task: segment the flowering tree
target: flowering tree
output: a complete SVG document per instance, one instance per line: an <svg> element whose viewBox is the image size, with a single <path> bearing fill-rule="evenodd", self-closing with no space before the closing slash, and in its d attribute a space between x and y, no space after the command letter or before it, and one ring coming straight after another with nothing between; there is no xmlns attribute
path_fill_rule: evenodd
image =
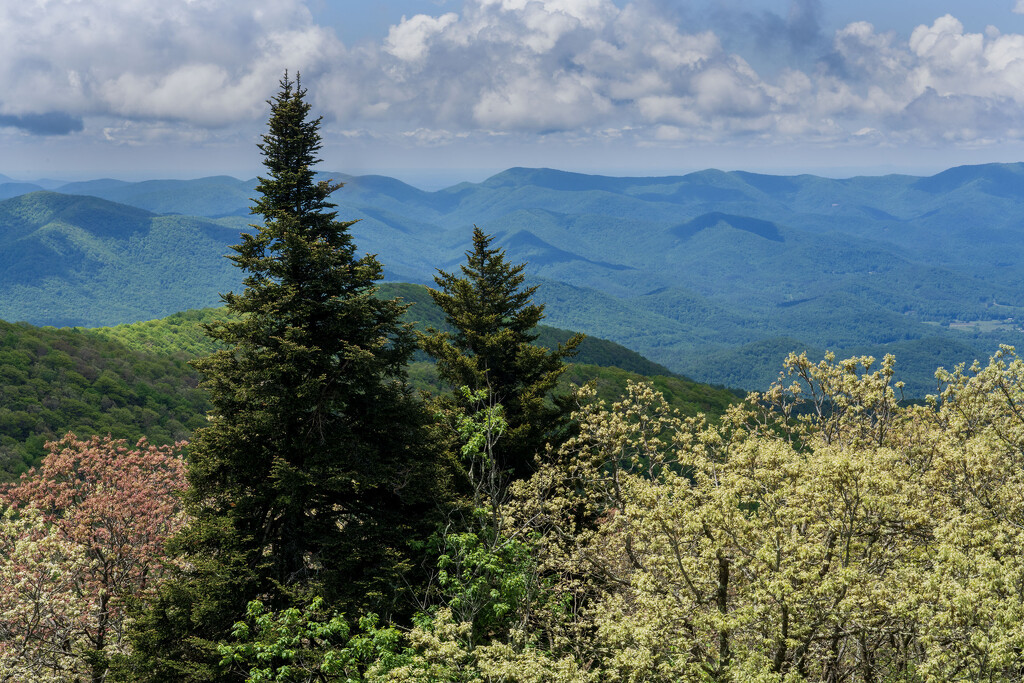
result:
<svg viewBox="0 0 1024 683"><path fill-rule="evenodd" d="M675 415L650 386L631 386L629 395L611 407L586 406L576 417L581 429L531 479L513 485L507 528L520 524L535 533L534 559L559 599L533 605L526 631L532 639L512 650L520 656L568 657L604 680L794 683L798 681L1021 681L1024 673L1024 362L1006 348L988 366L937 373L944 390L927 405L899 405L890 356L876 367L872 358L812 363L804 356L790 356L786 368L793 382L750 397L715 423Z"/></svg>
<svg viewBox="0 0 1024 683"><path fill-rule="evenodd" d="M95 437L80 441L71 434L48 445L49 452L40 469L24 474L19 482L0 491L0 504L7 508L0 525L0 680L16 680L19 671L33 671L32 680L44 680L44 671L62 681L81 674L97 681L104 677L110 656L125 649L126 601L145 595L160 577L166 539L183 524L178 494L186 486L181 453L184 444L157 447L140 440L133 449L122 440Z"/></svg>
<svg viewBox="0 0 1024 683"><path fill-rule="evenodd" d="M441 549L438 605L401 632L389 628L375 651L315 610L268 613L256 605L234 634L240 643L223 651L226 663L249 666L250 681L349 680L422 682L582 683L642 681L649 683L937 683L949 681L1021 682L1024 676L1024 362L1007 347L984 366L937 372L942 392L921 406L898 402L893 358L810 361L794 354L786 361L787 378L713 421L679 416L650 385L635 385L613 406L588 401L592 387L579 391L578 432L540 458L534 476L514 482L485 519L494 520L487 534L448 534ZM484 471L501 416L478 411L459 424L471 475ZM509 591L519 576L529 591ZM520 555L500 554L515 543Z"/></svg>
<svg viewBox="0 0 1024 683"><path fill-rule="evenodd" d="M68 647L88 619L81 600L75 598L75 578L87 563L81 549L61 538L55 526L48 526L39 508L29 507L16 512L9 510L0 518L0 653L0 682L29 681L45 682L66 680L83 668Z"/></svg>

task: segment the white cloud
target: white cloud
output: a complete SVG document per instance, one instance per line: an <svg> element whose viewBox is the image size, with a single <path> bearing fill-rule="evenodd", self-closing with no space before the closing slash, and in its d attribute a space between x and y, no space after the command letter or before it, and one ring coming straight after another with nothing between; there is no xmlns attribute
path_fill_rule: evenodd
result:
<svg viewBox="0 0 1024 683"><path fill-rule="evenodd" d="M254 0L244 3L209 0L165 0L157 4L138 0L49 0L45 2L0 3L0 113L14 115L51 111L73 112L77 115L172 120L202 126L222 126L259 115L265 107L263 102L286 67L317 72L339 50L329 32L315 25L301 0Z"/></svg>
<svg viewBox="0 0 1024 683"><path fill-rule="evenodd" d="M749 70L744 63L739 66L733 65L717 65L698 74L693 80L697 104L702 112L713 116L720 115L744 117L762 114L768 110L769 102L756 75Z"/></svg>
<svg viewBox="0 0 1024 683"><path fill-rule="evenodd" d="M612 104L596 91L593 79L571 73L561 72L549 76L527 75L513 79L503 84L501 88L483 92L473 110L474 118L483 128L543 131L561 131L574 129L592 124L612 110Z"/></svg>
<svg viewBox="0 0 1024 683"><path fill-rule="evenodd" d="M102 136L105 141L117 145L139 147L154 144L168 143L184 145L193 145L207 143L213 141L213 134L208 130L193 128L187 128L156 122L140 123L126 120L119 125L109 126L102 128Z"/></svg>
<svg viewBox="0 0 1024 683"><path fill-rule="evenodd" d="M967 96L996 99L1007 98L1024 102L1024 36L1015 34L994 36L989 38L979 33L965 33L963 25L953 17L947 15L936 20L932 26L919 26L913 31L909 46L919 59L914 72L914 85L922 92L929 88L944 96Z"/></svg>
<svg viewBox="0 0 1024 683"><path fill-rule="evenodd" d="M631 137L664 140L728 140L737 135L774 136L780 140L877 141L888 134L901 138L911 134L922 140L949 141L948 116L958 120L956 139L981 139L1018 116L1012 103L1024 96L1024 36L969 32L950 14L915 29L909 40L876 31L870 23L854 22L835 33L831 54L812 69L782 68L770 76L724 48L721 36L705 29L689 32L648 3L631 2L620 8L604 0L467 0L461 12L434 18L419 15L392 28L380 59L360 87L371 96L382 94L389 104L380 121L447 129L457 128L529 133L602 129L628 130Z"/></svg>
<svg viewBox="0 0 1024 683"><path fill-rule="evenodd" d="M419 61L423 59L428 51L430 39L437 34L441 33L459 18L455 13L448 13L440 17L436 18L425 15L417 15L408 20L403 17L402 23L391 27L384 45L385 51L403 61Z"/></svg>
<svg viewBox="0 0 1024 683"><path fill-rule="evenodd" d="M815 60L781 53L774 66L733 53L728 46L738 44L719 23L717 31L681 22L650 1L572 0L465 0L458 12L404 16L381 41L345 48L329 30L314 24L303 0L167 0L156 4L139 0L50 0L0 4L0 121L75 131L74 117L96 118L100 127L159 135L178 125L195 130L258 122L284 68L301 70L316 107L341 127L414 145L437 146L471 137L557 135L576 140L614 136L636 142L725 142L735 139L807 140L880 144L912 138L920 142L982 142L1017 137L1024 127L1024 35L969 31L951 14L914 28L908 40L858 21L839 29L823 48L820 37L801 45L822 50ZM775 16L756 35L787 30L785 21ZM812 11L806 33L820 34Z"/></svg>

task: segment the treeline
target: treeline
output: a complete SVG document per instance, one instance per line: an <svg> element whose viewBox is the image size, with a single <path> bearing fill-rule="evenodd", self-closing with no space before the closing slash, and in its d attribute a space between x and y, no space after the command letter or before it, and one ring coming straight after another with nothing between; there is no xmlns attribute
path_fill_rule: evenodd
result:
<svg viewBox="0 0 1024 683"><path fill-rule="evenodd" d="M945 375L941 399L932 405L899 407L893 390L891 358L877 370L858 360L814 364L792 356L786 367L799 392L781 387L751 397L717 426L675 414L651 386L635 385L614 405L580 396L576 435L539 461L539 471L512 486L499 506L479 505L467 520L441 528L431 540L432 578L417 589L418 616L411 620L339 611L317 595L277 609L254 600L219 647L219 661L204 675L181 675L180 680L311 681L786 681L1020 681L1024 640L1024 504L1024 421L1024 361L1006 353L987 367ZM113 680L159 680L117 662L128 650L124 636L130 596L147 596L168 571L162 541L182 527L180 454L106 441L56 443L43 471L3 495L10 507L0 525L0 640L0 671L6 680L65 681L88 676L90 662L100 661ZM494 445L486 440L466 454L466 466L485 464ZM500 413L479 417L474 433L501 432ZM132 566L132 574L103 573L103 567ZM486 467L472 481L486 494ZM118 530L117 536L94 536L96 526ZM788 418L799 403L806 418ZM155 514L136 514L145 503Z"/></svg>
<svg viewBox="0 0 1024 683"><path fill-rule="evenodd" d="M900 406L895 397L890 357L878 367L869 358L815 363L794 355L786 362L787 382L750 397L717 425L675 414L651 386L636 385L617 403L587 402L574 415L580 431L544 459L535 475L514 484L502 506L481 510L475 529L440 534L438 582L428 608L409 626L366 617L354 625L317 601L278 612L255 602L235 632L242 640L224 647L224 663L254 680L453 681L463 682L731 681L1020 681L1024 675L1024 504L1024 420L1024 362L1005 352L986 367L943 374L943 395L931 405ZM486 447L474 456L486 463ZM806 417L792 417L798 404Z"/></svg>

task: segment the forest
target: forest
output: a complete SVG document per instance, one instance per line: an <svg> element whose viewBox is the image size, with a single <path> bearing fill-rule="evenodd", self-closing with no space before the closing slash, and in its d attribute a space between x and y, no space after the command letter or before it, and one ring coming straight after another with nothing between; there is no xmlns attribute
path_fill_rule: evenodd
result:
<svg viewBox="0 0 1024 683"><path fill-rule="evenodd" d="M0 483L9 481L41 463L47 441L59 439L67 433L108 435L133 442L144 436L154 445L167 445L190 438L194 430L203 425L210 406L204 391L198 388L200 377L189 361L218 349L218 342L205 335L204 326L230 315L224 308L186 311L160 319L100 328L55 328L0 322L0 458ZM672 406L689 415L699 412L718 415L743 394L693 382L613 342L589 336L583 340L558 383L562 391L591 381L601 397L611 400L624 392L628 381L653 381L665 393ZM451 329L424 286L382 282L375 295L387 298L401 297L411 307L402 317L421 331L432 325L442 329ZM414 392L444 390L431 357L418 350L407 365L407 382ZM572 332L540 324L536 329L536 345L552 348L574 336Z"/></svg>
<svg viewBox="0 0 1024 683"><path fill-rule="evenodd" d="M338 220L329 196L341 186L315 176L321 119L312 117L304 88L286 75L272 101L254 210L264 224L242 235L229 258L242 272L243 289L224 294L224 309L179 314L166 320L88 331L3 324L0 335L4 432L24 437L0 443L9 481L0 488L0 681L497 682L830 682L1021 681L1024 677L1024 361L1006 346L987 362L936 372L938 391L924 401L904 402L893 358L788 355L777 382L742 399L721 388L700 387L603 342L540 326L545 314L537 290L486 231L475 229L464 262L435 276L434 288L378 287L384 267L372 254L358 256L349 221ZM609 356L628 359L626 370L605 367ZM417 328L408 317L411 304L425 311Z"/></svg>

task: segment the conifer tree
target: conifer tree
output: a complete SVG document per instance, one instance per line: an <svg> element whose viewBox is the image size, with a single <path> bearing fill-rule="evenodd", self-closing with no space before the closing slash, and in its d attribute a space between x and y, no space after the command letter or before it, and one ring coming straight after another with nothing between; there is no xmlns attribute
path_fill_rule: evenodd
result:
<svg viewBox="0 0 1024 683"><path fill-rule="evenodd" d="M473 392L487 390L489 403L503 406L507 427L502 439L495 447L495 456L502 471L516 479L526 477L532 470L535 455L550 441L557 440L567 426L569 409L564 400L552 400L552 392L565 368L565 358L573 356L583 336L578 334L554 351L534 345L537 335L534 330L543 317L544 305L531 303L537 286L523 287L525 264L511 265L506 261L504 250L491 247L493 238L474 226L472 250L467 251L467 263L461 267L461 276L441 271L434 277L439 289L430 291L433 300L444 312L453 332L430 329L422 341L424 349L436 359L439 376L455 388L466 386ZM450 400L465 412L480 408L467 403L458 392Z"/></svg>
<svg viewBox="0 0 1024 683"><path fill-rule="evenodd" d="M222 297L237 320L212 325L208 332L225 347L194 364L203 374L214 407L207 427L198 431L189 451L187 510L193 519L173 543L187 567L165 589L136 640L151 680L221 680L216 645L228 639L232 624L244 616L246 603L258 598L276 610L317 595L355 619L361 609L390 614L407 560L406 546L434 507L434 471L422 435L423 420L404 383L406 364L415 344L411 329L400 321L405 305L373 296L383 268L371 254L357 258L348 222L338 222L327 197L341 185L315 181L320 119L310 118L305 89L285 75L271 104L269 130L260 145L268 175L260 178L253 212L265 219L253 234L244 234L231 259L246 272L244 291Z"/></svg>

